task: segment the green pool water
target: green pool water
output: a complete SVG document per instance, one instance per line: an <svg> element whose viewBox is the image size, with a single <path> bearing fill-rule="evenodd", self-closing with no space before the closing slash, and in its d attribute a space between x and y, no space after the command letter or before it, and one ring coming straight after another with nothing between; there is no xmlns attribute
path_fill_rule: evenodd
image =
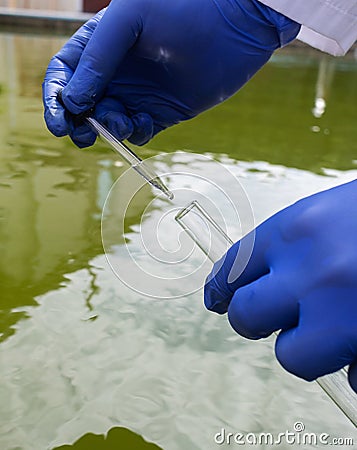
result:
<svg viewBox="0 0 357 450"><path fill-rule="evenodd" d="M219 318L203 309L201 285L210 268L206 260L203 264L196 253L182 263L161 265L141 248L141 234L151 242L152 232L169 205L146 186L136 193L137 180L116 157L102 142L87 150L77 150L67 138L57 140L46 131L42 118L41 85L46 65L65 39L59 37L6 34L0 34L0 243L0 446L1 450L84 449L124 449L205 450L236 447L216 444L213 437L222 430L234 433L284 432L302 421L307 432L357 439L356 431L315 383L307 383L284 372L274 358L274 338L255 343L242 339L231 330L224 316ZM174 188L186 190L177 201L188 201L193 192L203 189L209 198L212 189L200 180L211 180L232 195L233 204L240 202L235 186L247 193L255 225L299 198L357 177L357 63L353 54L337 60L313 51L286 49L276 54L268 65L232 99L195 119L166 131L138 151L143 158L153 158L154 166ZM180 238L175 221L166 220L160 239L171 253ZM241 230L228 208L223 211L231 237L239 239ZM130 272L133 254L144 272L154 271L149 281ZM327 105L321 118L314 108L316 96L324 96ZM101 215L105 203L105 219L103 223L105 254L101 234ZM191 278L186 284L173 276L186 276L189 271ZM195 176L177 177L185 169Z"/></svg>

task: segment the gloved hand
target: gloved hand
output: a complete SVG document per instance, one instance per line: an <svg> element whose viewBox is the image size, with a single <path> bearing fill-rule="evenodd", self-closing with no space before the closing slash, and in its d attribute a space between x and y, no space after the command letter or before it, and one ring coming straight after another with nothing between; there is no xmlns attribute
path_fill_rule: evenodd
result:
<svg viewBox="0 0 357 450"><path fill-rule="evenodd" d="M92 145L96 136L87 125L76 126L57 100L57 92L63 88L63 103L71 114L79 114L95 106L95 118L104 124L121 140L126 139L136 144L144 144L155 134L169 126L192 117L233 95L269 59L274 50L292 40L298 33L301 26L255 0L178 0L174 2L166 0L112 0L109 6L88 22L71 38L50 62L43 85L43 96L46 123L51 132L57 136L70 135L75 143L81 147Z"/></svg>
<svg viewBox="0 0 357 450"><path fill-rule="evenodd" d="M208 277L205 288L205 304L208 309L222 314L228 311L229 322L237 333L252 340L269 336L273 331L282 330L276 341L276 356L286 370L306 380L311 380L349 365L349 381L353 389L357 391L357 180L349 183L306 198L279 212L257 227L252 255L243 271L238 249L253 241L253 234L248 235L231 247L222 261L215 264L212 274Z"/></svg>

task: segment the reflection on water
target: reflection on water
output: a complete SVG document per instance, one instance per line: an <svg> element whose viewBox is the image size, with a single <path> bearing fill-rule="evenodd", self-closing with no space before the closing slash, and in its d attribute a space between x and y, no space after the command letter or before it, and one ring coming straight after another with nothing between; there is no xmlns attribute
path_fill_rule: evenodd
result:
<svg viewBox="0 0 357 450"><path fill-rule="evenodd" d="M143 438L128 430L123 428L115 428L110 430L106 436L96 435L89 433L84 436L72 445L66 445L59 447L53 450L87 450L91 449L110 450L119 450L118 443L120 443L121 448L127 450L160 450L160 448L154 444L145 442Z"/></svg>
<svg viewBox="0 0 357 450"><path fill-rule="evenodd" d="M313 115L318 119L322 117L326 110L326 102L333 79L334 71L336 62L334 58L330 58L326 55L320 60L316 86L316 90L314 107L312 110Z"/></svg>
<svg viewBox="0 0 357 450"><path fill-rule="evenodd" d="M1 344L0 349L0 446L2 450L55 448L78 441L73 448L102 437L87 437L88 433L101 435L118 427L124 427L167 450L215 449L213 437L223 427L232 432L283 431L302 419L308 431L329 433L333 436L352 436L355 431L315 385L299 381L281 370L273 356L273 339L252 343L235 336L224 318L207 313L202 306L201 291L176 301L151 300L123 285L112 272L103 253L100 231L101 210L110 188L125 169L102 143L86 151L75 150L68 140L52 138L43 126L40 86L47 62L63 41L57 39L2 34L0 40L0 105L0 239L2 250L0 265L1 306L0 317ZM333 76L322 77L319 53L297 56L282 51L234 98L189 123L182 124L164 133L138 152L145 158L163 150L170 153L156 167L160 172L184 165L195 168L202 177L215 178L215 162L203 164L193 154L185 162L176 150L188 149L192 153L206 153L226 165L240 181L248 194L257 223L300 197L356 177L357 131L355 126L357 97L356 64L351 58L334 60ZM138 251L138 225L142 222L143 230L151 230L157 213L164 211L164 202L156 202L142 221L142 215L154 196L150 189L142 189L135 197L125 215L125 225L122 231L109 224L109 242L114 256L120 257L125 240L132 251ZM323 92L327 107L321 117L315 117L312 110L319 92ZM119 448L125 448L123 435L112 432L108 435ZM227 177L217 175L217 182L226 188ZM137 442L135 449L150 448L144 441ZM119 203L133 187L128 184ZM168 232L174 236L177 230L168 226ZM117 220L122 220L118 203ZM195 188L188 180L187 189Z"/></svg>

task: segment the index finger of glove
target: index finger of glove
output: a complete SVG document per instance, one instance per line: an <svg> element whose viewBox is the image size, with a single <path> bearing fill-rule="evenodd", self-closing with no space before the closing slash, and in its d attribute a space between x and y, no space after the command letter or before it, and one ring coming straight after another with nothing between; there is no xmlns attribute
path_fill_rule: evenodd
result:
<svg viewBox="0 0 357 450"><path fill-rule="evenodd" d="M139 0L122 0L115 2L111 2L91 37L82 54L74 74L69 83L63 92L63 99L66 106L73 114L78 114L91 108L102 98L109 83L113 78L129 49L133 46L141 31L142 25L143 2Z"/></svg>

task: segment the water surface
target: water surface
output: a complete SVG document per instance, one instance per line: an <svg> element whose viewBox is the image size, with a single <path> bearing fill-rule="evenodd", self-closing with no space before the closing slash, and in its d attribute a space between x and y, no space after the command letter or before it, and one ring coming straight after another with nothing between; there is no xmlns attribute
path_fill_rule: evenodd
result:
<svg viewBox="0 0 357 450"><path fill-rule="evenodd" d="M54 139L43 125L40 87L47 62L64 40L45 36L1 34L0 41L0 137L0 239L2 250L0 265L1 306L0 313L0 447L4 450L23 450L65 448L121 448L179 450L215 450L214 435L224 428L229 432L281 432L292 429L294 422L303 421L308 432L327 433L334 437L357 437L355 430L315 384L301 381L283 371L274 358L272 338L259 342L251 342L238 337L229 327L225 318L208 313L202 306L202 290L169 301L143 295L148 286L139 279L135 290L122 283L112 271L103 250L101 238L101 212L110 187L126 169L103 143L84 151L76 150L68 139ZM194 170L197 178L185 180L187 190L198 190L197 177L212 179L226 190L231 189L230 180L216 166L222 163L235 176L248 194L256 224L302 196L357 178L356 81L357 65L352 56L335 60L316 52L301 53L284 51L280 53L234 98L193 120L168 130L139 151L143 157L155 157L156 168L162 172ZM139 255L143 264L154 267L141 253L139 230L149 235L168 205L147 188L141 189L131 202L122 227L122 208L138 182L129 176L130 180L113 198L117 207L108 217L106 248L124 270L130 264L124 247ZM164 243L176 242L177 224L165 221ZM323 92L327 107L321 118L313 114L315 98ZM160 286L160 292L174 297L183 284L168 281ZM227 210L227 225L233 237L238 238L240 232ZM203 266L192 285L199 288L209 267ZM171 266L166 272L185 273L191 262L186 265ZM110 430L107 441L102 435Z"/></svg>

